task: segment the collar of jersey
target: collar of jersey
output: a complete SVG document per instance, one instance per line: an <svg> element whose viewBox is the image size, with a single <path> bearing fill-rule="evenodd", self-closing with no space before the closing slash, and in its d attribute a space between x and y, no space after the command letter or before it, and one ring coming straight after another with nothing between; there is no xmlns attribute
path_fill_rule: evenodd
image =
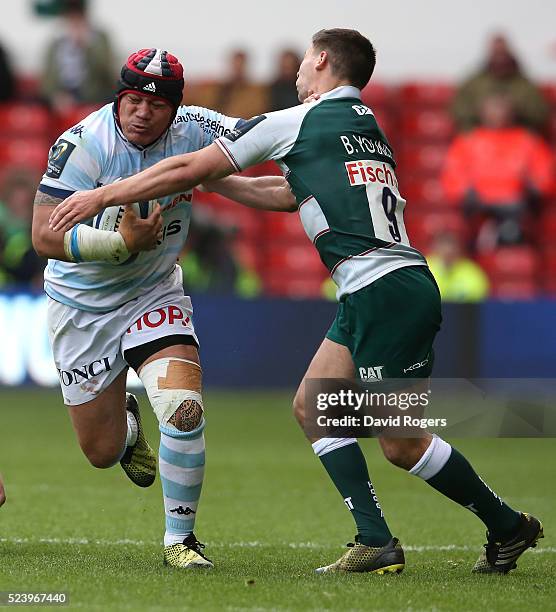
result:
<svg viewBox="0 0 556 612"><path fill-rule="evenodd" d="M320 100L326 99L349 98L361 98L361 91L357 88L353 86L344 85L346 86L340 86L333 89L320 95Z"/></svg>
<svg viewBox="0 0 556 612"><path fill-rule="evenodd" d="M119 121L118 122L114 109L113 111L114 122L118 136L129 146L137 150L142 152L146 152L156 147L161 141L165 139L167 135L170 128L164 131L159 138L152 143L146 146L137 145L128 140L120 126Z"/></svg>

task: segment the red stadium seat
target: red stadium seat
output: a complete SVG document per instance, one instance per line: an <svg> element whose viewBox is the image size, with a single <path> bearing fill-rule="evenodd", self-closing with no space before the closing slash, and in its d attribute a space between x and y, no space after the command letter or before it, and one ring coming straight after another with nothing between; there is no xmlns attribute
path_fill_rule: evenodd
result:
<svg viewBox="0 0 556 612"><path fill-rule="evenodd" d="M209 210L216 220L223 225L231 228L235 228L238 232L238 237L258 239L261 235L262 221L262 217L259 212L234 202L216 193L205 193L196 191L194 195L194 206L199 206Z"/></svg>
<svg viewBox="0 0 556 612"><path fill-rule="evenodd" d="M515 246L511 247L501 247L492 253L479 256L478 261L488 275L491 285L491 296L502 299L531 299L537 296L543 289L539 284L539 256L536 250L529 246Z"/></svg>
<svg viewBox="0 0 556 612"><path fill-rule="evenodd" d="M312 298L322 298L322 287L325 277L313 275L304 276L272 272L264 277L263 281L266 294L277 297L284 297L301 299Z"/></svg>
<svg viewBox="0 0 556 612"><path fill-rule="evenodd" d="M300 244L297 242L279 241L273 241L267 245L265 253L265 269L269 272L281 272L285 274L294 273L306 275L316 275L321 276L325 269L315 248L307 239L306 244Z"/></svg>
<svg viewBox="0 0 556 612"><path fill-rule="evenodd" d="M265 218L265 232L269 240L282 239L299 242L304 245L309 243L307 236L299 218L298 214L269 213Z"/></svg>
<svg viewBox="0 0 556 612"><path fill-rule="evenodd" d="M553 297L556 297L556 244L554 241L549 246L548 243L541 252L541 277L543 288L545 293Z"/></svg>
<svg viewBox="0 0 556 612"><path fill-rule="evenodd" d="M46 166L50 145L50 140L38 138L20 138L12 139L0 138L0 163L9 166L25 167L32 170L43 172L46 170Z"/></svg>
<svg viewBox="0 0 556 612"><path fill-rule="evenodd" d="M43 106L36 104L14 103L8 103L0 105L0 137L30 137L37 138L50 136L51 122L51 115Z"/></svg>
<svg viewBox="0 0 556 612"><path fill-rule="evenodd" d="M421 176L410 172L406 169L401 170L397 177L400 181L400 193L407 201L409 207L418 206L423 206L436 209L444 210L451 207L450 203L445 199L443 188L439 178L431 176L425 179Z"/></svg>
<svg viewBox="0 0 556 612"><path fill-rule="evenodd" d="M72 127L79 124L83 119L93 112L99 109L101 105L93 105L90 104L86 105L81 105L73 107L62 113L58 113L55 120L56 126L56 132L55 137L59 135L63 132Z"/></svg>
<svg viewBox="0 0 556 612"><path fill-rule="evenodd" d="M17 75L16 86L17 97L20 99L37 99L40 94L40 78L35 75L22 75L18 76Z"/></svg>
<svg viewBox="0 0 556 612"><path fill-rule="evenodd" d="M400 167L399 174L402 175L409 174L436 177L440 174L443 167L448 147L446 144L422 144L408 143L401 148L398 158L398 162Z"/></svg>
<svg viewBox="0 0 556 612"><path fill-rule="evenodd" d="M434 237L440 234L449 232L454 234L459 237L463 244L467 243L468 237L467 226L464 219L458 212L449 209L430 212L413 208L407 210L404 216L404 220L410 243L416 248L425 254L429 252Z"/></svg>
<svg viewBox="0 0 556 612"><path fill-rule="evenodd" d="M259 241L250 239L237 238L233 243L233 251L235 256L242 266L254 271L259 272L263 269L264 265L263 255Z"/></svg>
<svg viewBox="0 0 556 612"><path fill-rule="evenodd" d="M454 131L454 124L452 118L449 113L443 110L437 110L425 109L423 110L404 110L401 117L401 130L404 137L427 142L443 142L447 143L452 138Z"/></svg>
<svg viewBox="0 0 556 612"><path fill-rule="evenodd" d="M495 276L509 278L530 278L535 277L538 271L539 259L538 254L535 249L529 246L510 246L508 247L501 247L489 254L482 255L479 259L484 268Z"/></svg>
<svg viewBox="0 0 556 612"><path fill-rule="evenodd" d="M549 278L551 279L546 279L542 286L543 294L547 296L552 298L556 298L556 278Z"/></svg>
<svg viewBox="0 0 556 612"><path fill-rule="evenodd" d="M491 297L504 300L531 300L539 296L540 289L535 280L529 279L500 279L491 279L490 292Z"/></svg>
<svg viewBox="0 0 556 612"><path fill-rule="evenodd" d="M393 88L387 85L372 80L362 91L361 94L362 102L374 110L377 107L385 107L392 103L394 91Z"/></svg>
<svg viewBox="0 0 556 612"><path fill-rule="evenodd" d="M548 127L547 134L548 132L548 137L553 144L555 144L556 142L556 107L555 110L553 110L548 122Z"/></svg>
<svg viewBox="0 0 556 612"><path fill-rule="evenodd" d="M453 85L443 82L408 82L399 87L398 97L403 107L414 106L444 108L449 105L454 95L455 89Z"/></svg>
<svg viewBox="0 0 556 612"><path fill-rule="evenodd" d="M556 83L545 83L540 86L540 88L543 94L551 106L556 107Z"/></svg>
<svg viewBox="0 0 556 612"><path fill-rule="evenodd" d="M537 221L537 228L536 235L538 240L545 246L556 246L556 210L548 208Z"/></svg>

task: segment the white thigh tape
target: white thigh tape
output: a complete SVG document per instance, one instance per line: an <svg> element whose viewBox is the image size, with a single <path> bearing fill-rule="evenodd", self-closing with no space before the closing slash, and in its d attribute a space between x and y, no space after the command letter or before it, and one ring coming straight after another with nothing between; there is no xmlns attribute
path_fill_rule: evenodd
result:
<svg viewBox="0 0 556 612"><path fill-rule="evenodd" d="M166 426L169 420L174 414L179 406L186 400L194 400L203 408L200 382L201 367L193 361L172 357L158 359L147 364L141 370L139 376L147 392L150 402L160 424Z"/></svg>

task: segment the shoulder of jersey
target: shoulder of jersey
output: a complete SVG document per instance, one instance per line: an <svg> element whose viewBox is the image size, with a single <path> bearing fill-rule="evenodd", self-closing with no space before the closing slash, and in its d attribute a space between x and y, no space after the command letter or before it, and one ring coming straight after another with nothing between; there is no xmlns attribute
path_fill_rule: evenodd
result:
<svg viewBox="0 0 556 612"><path fill-rule="evenodd" d="M313 110L319 105L320 101L317 101L305 104L303 103L296 106L276 111L270 113L266 113L267 117L272 118L275 128L280 128L280 126L285 128L289 127L300 126L303 122L307 114Z"/></svg>
<svg viewBox="0 0 556 612"><path fill-rule="evenodd" d="M110 133L115 133L112 103L109 103L85 117L64 132L61 137L72 141L77 144L85 143L91 135L98 141L106 141L109 137Z"/></svg>
<svg viewBox="0 0 556 612"><path fill-rule="evenodd" d="M247 120L246 124L260 125L263 130L267 124L264 119L270 119L274 129L279 129L282 127L292 126L301 123L306 114L316 106L319 102L308 104L300 104L296 106L280 110L264 113ZM230 140L234 140L234 132L232 132ZM240 126L240 130L243 128Z"/></svg>
<svg viewBox="0 0 556 612"><path fill-rule="evenodd" d="M303 122L304 118L308 113L316 108L320 104L320 100L309 103L302 103L296 106L264 114L268 117L272 119L275 126L283 125L285 126L299 124Z"/></svg>
<svg viewBox="0 0 556 612"><path fill-rule="evenodd" d="M298 105L288 108L282 110L274 111L270 113L264 113L269 116L284 117L303 116L320 104L320 100L312 102L308 103L302 103Z"/></svg>

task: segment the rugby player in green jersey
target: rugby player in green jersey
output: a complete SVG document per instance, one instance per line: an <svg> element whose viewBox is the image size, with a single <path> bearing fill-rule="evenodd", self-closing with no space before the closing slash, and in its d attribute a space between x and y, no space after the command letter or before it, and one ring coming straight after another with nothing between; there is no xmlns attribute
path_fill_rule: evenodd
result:
<svg viewBox="0 0 556 612"><path fill-rule="evenodd" d="M398 190L393 153L370 108L361 101L361 90L367 85L375 65L375 51L369 40L354 30L334 29L315 33L300 67L297 82L299 99L318 98L306 104L256 117L199 152L169 158L131 178L88 192L77 193L58 206L51 219L51 228L66 231L80 220L94 216L104 207L152 199L190 188L202 182L224 176L272 158L282 166L297 202L301 222L338 287L339 308L334 322L308 368L294 400L294 415L303 427L306 416L306 380L314 379L403 380L403 391L422 389L422 382L431 375L433 360L432 344L441 323L440 295L423 256L410 245L402 218L405 202ZM440 437L426 433L418 437L378 437L387 460L426 481L433 488L477 515L488 528L486 547L473 569L482 573L506 573L515 567L517 558L543 535L541 523L535 517L512 509L484 483L464 457ZM388 527L368 473L365 459L355 438L323 437L311 440L314 449L351 512L357 527L356 541L335 563L319 568L318 572L343 571L384 573L402 571L405 561L402 547Z"/></svg>

